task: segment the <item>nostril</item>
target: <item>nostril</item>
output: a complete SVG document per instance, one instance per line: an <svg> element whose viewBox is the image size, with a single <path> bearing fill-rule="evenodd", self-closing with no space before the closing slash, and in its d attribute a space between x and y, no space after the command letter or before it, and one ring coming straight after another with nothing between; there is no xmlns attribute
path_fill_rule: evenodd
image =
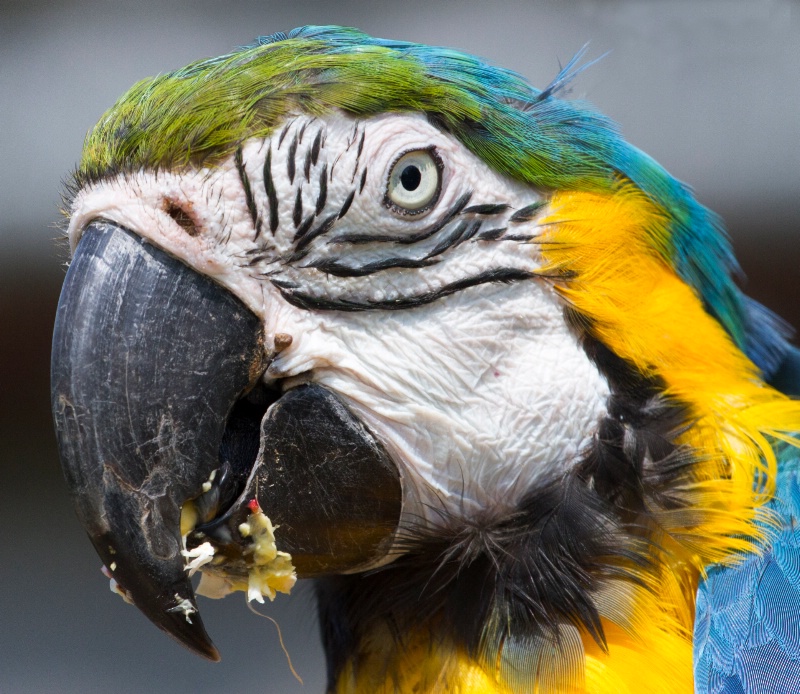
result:
<svg viewBox="0 0 800 694"><path fill-rule="evenodd" d="M165 210L169 215L188 235L193 237L198 235L199 231L192 218L186 210L172 201L167 200Z"/></svg>

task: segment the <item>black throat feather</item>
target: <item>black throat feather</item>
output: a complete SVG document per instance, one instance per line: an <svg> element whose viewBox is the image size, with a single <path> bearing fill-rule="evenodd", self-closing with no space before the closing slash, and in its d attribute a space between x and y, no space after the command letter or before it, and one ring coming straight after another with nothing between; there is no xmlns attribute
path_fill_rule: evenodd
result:
<svg viewBox="0 0 800 694"><path fill-rule="evenodd" d="M393 635L395 648L403 648L405 635L429 627L432 641L439 638L480 661L496 659L507 643L558 643L565 624L590 635L604 649L606 644L596 595L609 580L641 583L641 575L657 568L659 553L655 545L659 530L652 511L678 508L684 504L676 491L691 475L695 460L691 451L677 444L675 439L687 427L686 409L664 397L661 383L646 379L599 342L581 333L587 354L607 378L611 389L606 416L601 421L589 447L561 478L530 490L513 514L499 520L476 519L446 523L436 531L407 528L399 541L405 554L391 564L369 573L320 579L317 584L321 628L328 661L329 686L332 690L344 664L358 662L364 640L377 625Z"/></svg>

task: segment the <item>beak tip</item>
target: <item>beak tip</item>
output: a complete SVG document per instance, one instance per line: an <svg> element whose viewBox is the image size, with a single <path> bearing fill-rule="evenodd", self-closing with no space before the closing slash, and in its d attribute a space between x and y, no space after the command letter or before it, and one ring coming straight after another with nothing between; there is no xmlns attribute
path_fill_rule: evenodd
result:
<svg viewBox="0 0 800 694"><path fill-rule="evenodd" d="M221 656L217 648L210 641L206 641L202 646L193 644L189 648L202 657L212 662L221 662Z"/></svg>
<svg viewBox="0 0 800 694"><path fill-rule="evenodd" d="M219 662L221 658L220 654L208 635L198 613L194 613L189 621L182 615L170 614L159 620L151 620L171 637L196 654L212 662Z"/></svg>
<svg viewBox="0 0 800 694"><path fill-rule="evenodd" d="M221 657L216 647L212 646L208 652L203 654L206 658L212 662L221 662Z"/></svg>

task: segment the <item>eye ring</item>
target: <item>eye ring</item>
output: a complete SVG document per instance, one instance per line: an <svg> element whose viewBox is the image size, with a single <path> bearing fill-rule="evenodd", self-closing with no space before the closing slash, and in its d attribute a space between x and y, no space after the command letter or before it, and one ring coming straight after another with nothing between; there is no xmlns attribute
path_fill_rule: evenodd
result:
<svg viewBox="0 0 800 694"><path fill-rule="evenodd" d="M384 205L397 214L408 216L420 215L430 210L437 202L441 192L443 163L435 148L406 150L394 160L388 172L384 200Z"/></svg>

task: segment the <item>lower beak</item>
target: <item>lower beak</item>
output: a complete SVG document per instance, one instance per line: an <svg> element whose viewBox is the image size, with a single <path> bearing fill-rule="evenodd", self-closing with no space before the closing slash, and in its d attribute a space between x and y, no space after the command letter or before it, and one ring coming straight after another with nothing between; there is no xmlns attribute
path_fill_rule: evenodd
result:
<svg viewBox="0 0 800 694"><path fill-rule="evenodd" d="M202 656L218 661L219 655L204 629L182 555L181 512L187 501L196 499L201 509L209 495L209 481L216 479L213 513L189 537L190 544L206 537L240 562L247 556L248 539L237 532L255 499L281 528L281 548L291 553L301 576L346 571L361 567L386 554L399 521L401 501L400 474L379 443L332 392L311 384L280 396L253 397L267 361L261 322L230 292L129 231L106 222L95 222L85 230L65 279L55 325L51 371L53 412L63 468L79 517L105 565L125 595L156 625Z"/></svg>

